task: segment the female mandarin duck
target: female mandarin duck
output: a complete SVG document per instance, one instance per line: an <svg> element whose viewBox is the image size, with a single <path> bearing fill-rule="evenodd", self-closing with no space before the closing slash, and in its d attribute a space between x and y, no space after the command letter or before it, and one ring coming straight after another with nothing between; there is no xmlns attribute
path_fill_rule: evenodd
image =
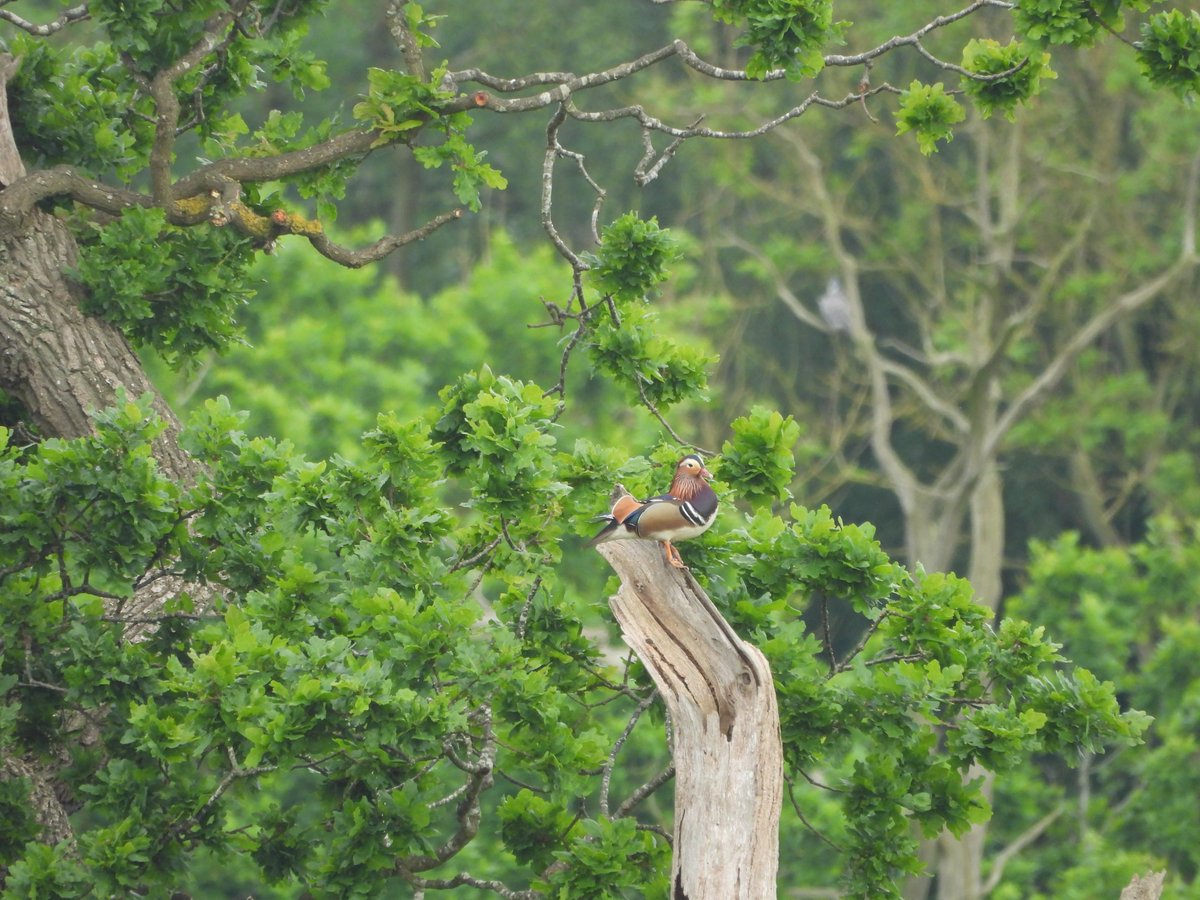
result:
<svg viewBox="0 0 1200 900"><path fill-rule="evenodd" d="M656 540L663 545L667 560L673 567L684 568L684 564L672 542L695 538L708 529L716 518L719 499L707 482L712 476L697 454L689 454L680 461L667 493L641 502L622 489L618 492L610 512L596 519L608 522L603 529L587 543L588 548L610 541L636 538Z"/></svg>

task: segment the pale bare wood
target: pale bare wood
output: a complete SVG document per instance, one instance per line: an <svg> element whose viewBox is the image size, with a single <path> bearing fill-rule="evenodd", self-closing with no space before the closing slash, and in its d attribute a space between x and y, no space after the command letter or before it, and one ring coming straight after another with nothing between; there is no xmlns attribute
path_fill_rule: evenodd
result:
<svg viewBox="0 0 1200 900"><path fill-rule="evenodd" d="M626 641L643 662L665 700L674 726L675 804L674 847L671 897L681 900L767 900L776 896L779 821L783 780L778 710L771 672L762 652L739 638L688 571L669 567L659 546L652 542L620 541L601 545L598 549L621 578L622 587L609 601Z"/></svg>
<svg viewBox="0 0 1200 900"><path fill-rule="evenodd" d="M1143 876L1134 876L1130 883L1121 891L1120 900L1159 900L1162 894L1166 871L1161 871Z"/></svg>
<svg viewBox="0 0 1200 900"><path fill-rule="evenodd" d="M11 121L8 110L7 93L7 83L17 72L20 62L18 58L6 53L0 55L0 187L10 184L26 174L13 134Z"/></svg>

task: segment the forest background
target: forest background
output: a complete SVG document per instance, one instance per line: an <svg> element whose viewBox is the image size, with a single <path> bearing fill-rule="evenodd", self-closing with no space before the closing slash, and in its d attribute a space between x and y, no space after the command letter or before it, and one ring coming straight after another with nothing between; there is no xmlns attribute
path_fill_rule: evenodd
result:
<svg viewBox="0 0 1200 900"><path fill-rule="evenodd" d="M287 235L238 274L202 286L236 301L236 339L191 343L144 312L124 321L156 386L181 419L197 412L197 456L257 461L256 482L222 490L309 505L294 533L263 540L266 511L240 522L275 568L229 555L221 564L265 597L267 581L299 598L323 591L319 566L342 552L304 530L355 505L317 482L326 477L368 495L385 446L406 444L415 533L446 543L452 527L428 511L433 502L459 523L443 571L477 613L411 613L409 643L495 619L558 650L559 658L528 663L558 691L539 695L526 681L507 711L553 744L554 763L529 761L484 808L488 829L445 870L495 868L486 878L413 887L486 897L522 886L582 897L587 846L623 861L612 896L657 895L670 802L653 788L628 833L608 820L608 778L630 793L664 767L663 722L651 695L631 690L581 749L555 730L595 679L638 684L605 608L607 569L580 541L617 477L642 493L664 486L682 445L710 450L725 509L714 533L682 549L740 632L808 654L778 676L784 714L841 735L840 716L874 716L883 696L941 691L939 706L984 711L990 683L964 698L971 677L883 627L873 607L899 591L888 556L917 571L966 575L981 611L973 623L1006 636L1005 619L1031 623L1013 646L1062 645L1059 665L1049 649L1022 678L1043 678L1059 712L1079 708L1082 726L1057 745L1015 687L1004 720L958 719L938 740L974 747L961 809L937 810L938 788L862 786L862 771L878 764L868 739L841 757L822 757L811 734L790 750L779 894L809 898L894 888L909 897L1114 898L1134 873L1166 869L1166 897L1200 897L1200 517L1195 219L1200 137L1193 92L1153 85L1128 45L1108 35L1084 49L1058 47L1037 69L1037 95L1013 109L966 97L952 136L906 125L902 106L888 90L831 110L814 106L794 121L746 140L692 139L670 149L660 175L639 187L644 146L634 123L569 120L561 130L549 241L543 183L548 116L475 115L469 139L504 178L484 176L479 208L373 265L348 270ZM219 840L197 812L171 851L109 834L78 865L122 885L176 885L196 896L289 897L406 880L373 857L354 858L380 883L338 868L337 853L305 851L324 813L307 810L305 777L251 771L289 739L241 722L229 781L199 779L196 797L243 779L255 789L220 791ZM443 8L425 57L498 74L599 71L684 35L702 57L730 69L746 66L747 49L700 4L460 1ZM209 141L289 141L299 134L299 115L350 123L368 92L366 70L402 66L381 1L314 17L300 45L315 61L300 92L272 82L239 97ZM364 159L346 190L335 179L278 195L348 245L415 228L459 202L430 159L385 151ZM637 102L672 121L751 131L802 96L787 78L742 93L683 68L658 68L587 99L591 109ZM596 254L595 230L658 241L670 263L606 337L575 330L572 268L554 242ZM166 264L153 253L114 263L121 245L170 248L157 223L126 214L119 229L82 227L80 279L100 295ZM966 37L1008 27L999 8L886 58L870 77L898 87L955 73L930 73L926 51L960 61ZM128 729L110 739L158 758L163 773L211 752L143 697ZM859 50L911 30L948 9L920 2L838 5ZM12 826L3 845L16 897L67 876L66 858L32 851L35 828ZM875 872L864 854L881 837L846 813L856 789L900 804ZM10 661L8 740L39 722L31 710L29 666ZM428 845L437 826L399 789L373 852L392 841L400 818ZM836 709L796 688L822 666L841 678L838 660L867 687L846 690ZM36 101L39 57L28 52L12 85L15 123ZM493 397L502 425L490 452L474 427L464 398ZM120 403L107 422L115 433L149 436L145 407ZM9 400L10 467L30 460L20 403ZM857 552L871 563L840 582L812 561ZM854 93L862 68L822 73L824 97ZM117 828L112 800L76 816L82 832ZM604 803L558 770L605 769ZM893 641L855 673L849 660L880 635ZM756 556L802 559L785 577L755 564ZM407 565L384 582L420 585L434 576ZM518 460L513 493L498 475L506 454ZM72 765L99 771L113 763L82 753ZM341 771L324 790L336 794L359 775ZM1103 713L1109 700L1154 718ZM235 639L243 623L227 612L217 618ZM308 562L280 561L294 539ZM26 586L10 561L5 590ZM362 616L402 615L364 602ZM187 694L182 673L162 696Z"/></svg>

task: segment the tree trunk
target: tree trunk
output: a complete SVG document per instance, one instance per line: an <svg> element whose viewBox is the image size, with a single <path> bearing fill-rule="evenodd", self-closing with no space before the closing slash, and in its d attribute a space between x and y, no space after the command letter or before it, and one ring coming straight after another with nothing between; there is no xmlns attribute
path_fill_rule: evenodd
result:
<svg viewBox="0 0 1200 900"><path fill-rule="evenodd" d="M675 900L766 900L776 896L779 819L782 795L782 750L774 685L768 664L760 650L740 640L689 572L668 566L658 545L624 540L597 548L619 575L623 586L609 602L625 638L647 668L665 700L674 726L675 810L671 898Z"/></svg>
<svg viewBox="0 0 1200 900"><path fill-rule="evenodd" d="M122 334L113 325L83 314L80 308L81 288L69 280L66 273L77 264L78 252L73 236L61 220L41 212L33 212L19 232L0 236L0 388L24 406L32 423L44 437L75 438L90 433L89 412L112 404L122 387L131 399L150 391L155 397L155 410L168 425L153 447L161 469L172 478L187 484L194 479L195 463L178 447L178 421L145 376L140 361Z"/></svg>

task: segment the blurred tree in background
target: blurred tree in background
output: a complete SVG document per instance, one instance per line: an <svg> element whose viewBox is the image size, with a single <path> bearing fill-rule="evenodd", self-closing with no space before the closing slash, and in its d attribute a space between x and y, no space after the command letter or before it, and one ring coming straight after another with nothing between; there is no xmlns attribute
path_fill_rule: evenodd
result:
<svg viewBox="0 0 1200 900"><path fill-rule="evenodd" d="M1195 230L1200 21L1142 3L827 4L457 3L453 5L206 2L93 3L2 8L12 135L0 151L5 454L0 460L3 878L13 897L161 892L260 897L446 890L457 896L663 896L670 815L660 713L649 682L598 609L604 572L575 542L617 479L640 494L659 491L682 442L715 449L725 509L717 529L686 549L689 563L742 636L762 646L777 676L789 778L780 890L939 897L1113 897L1134 872L1167 867L1169 896L1195 896L1195 651Z"/></svg>

